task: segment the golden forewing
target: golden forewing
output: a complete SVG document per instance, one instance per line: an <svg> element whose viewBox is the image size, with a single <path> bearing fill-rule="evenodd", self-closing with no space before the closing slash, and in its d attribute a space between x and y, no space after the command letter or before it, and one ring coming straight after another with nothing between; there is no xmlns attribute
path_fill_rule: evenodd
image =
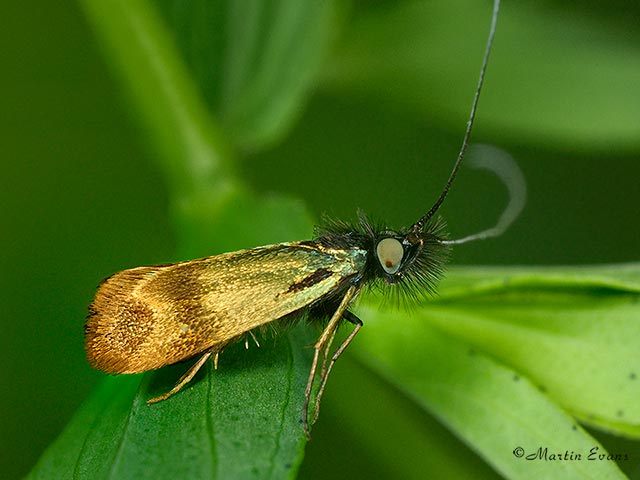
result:
<svg viewBox="0 0 640 480"><path fill-rule="evenodd" d="M113 373L135 373L161 367L190 357L209 348L220 349L232 340L254 328L271 322L310 304L340 287L349 278L361 272L365 261L365 252L361 250L332 250L306 242L274 245L219 255L198 260L167 265L135 268L120 272L105 280L96 294L86 326L86 349L89 360L96 368Z"/></svg>

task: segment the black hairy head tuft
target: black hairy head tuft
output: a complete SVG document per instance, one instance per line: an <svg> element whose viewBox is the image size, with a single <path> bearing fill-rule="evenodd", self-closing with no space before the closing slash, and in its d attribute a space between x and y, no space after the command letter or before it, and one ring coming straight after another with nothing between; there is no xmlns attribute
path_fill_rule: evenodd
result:
<svg viewBox="0 0 640 480"><path fill-rule="evenodd" d="M398 230L389 229L385 224L371 222L364 214L358 213L358 223L350 223L325 217L316 231L316 240L326 248L341 249L359 249L367 252L367 263L357 281L361 286L383 292L386 298L391 300L395 303L409 306L436 294L437 285L444 273L444 268L450 248L441 242L447 238L445 231L445 222L439 217L429 219L417 235L414 228ZM386 271L376 253L376 249L380 241L387 238L395 238L402 247L402 258L397 271Z"/></svg>

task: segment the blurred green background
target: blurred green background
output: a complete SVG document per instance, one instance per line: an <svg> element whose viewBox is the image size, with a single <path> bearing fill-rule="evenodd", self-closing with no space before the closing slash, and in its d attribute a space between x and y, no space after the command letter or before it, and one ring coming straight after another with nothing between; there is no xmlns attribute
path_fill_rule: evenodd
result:
<svg viewBox="0 0 640 480"><path fill-rule="evenodd" d="M100 279L122 268L175 260L175 243L167 212L167 188L78 5L72 2L28 2L2 3L2 100L0 123L3 165L0 183L2 334L0 338L0 369L4 386L0 394L0 471L6 479L25 474L102 376L84 361L82 329L86 308ZM529 201L519 221L499 239L457 247L452 260L457 264L585 264L637 261L640 232L640 26L640 6L634 2L584 2L574 6L558 1L505 2L473 141L498 145L517 159L529 183ZM345 5L336 27L336 38L313 91L289 134L262 151L241 155L241 173L258 192L284 191L304 200L313 213L353 219L357 208L397 226L410 224L431 205L448 175L460 143L476 79L489 20L489 2L478 2L478 15L460 7L459 2L362 2ZM380 383L352 362L336 370L333 401L331 388L303 472L349 476L355 468L365 477L385 477L384 471L342 433L338 390L352 381ZM504 207L505 191L491 175L464 169L442 211L455 238L489 226ZM351 463L350 468L322 466L324 454ZM443 442L454 442L445 429L433 424ZM418 14L433 11L433 17Z"/></svg>

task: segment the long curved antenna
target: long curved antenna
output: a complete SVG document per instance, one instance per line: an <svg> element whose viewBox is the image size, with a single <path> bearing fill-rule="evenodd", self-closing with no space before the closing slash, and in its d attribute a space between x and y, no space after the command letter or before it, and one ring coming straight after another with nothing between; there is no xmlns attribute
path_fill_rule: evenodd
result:
<svg viewBox="0 0 640 480"><path fill-rule="evenodd" d="M486 145L474 145L470 147L479 154L473 155L467 165L474 168L485 169L495 174L507 188L509 196L509 201L498 220L495 226L477 233L453 240L440 240L440 244L456 245L478 240L496 237L502 234L518 217L525 205L527 194L526 182L523 174L515 160L505 152L497 148Z"/></svg>
<svg viewBox="0 0 640 480"><path fill-rule="evenodd" d="M427 213L411 227L410 231L416 234L422 231L425 224L438 210L446 197L462 163L468 146L471 133L475 118L478 103L484 80L490 54L492 47L495 34L500 4L500 0L494 0L493 12L492 17L489 34L478 81L466 130L463 139L462 145L453 169L438 199Z"/></svg>

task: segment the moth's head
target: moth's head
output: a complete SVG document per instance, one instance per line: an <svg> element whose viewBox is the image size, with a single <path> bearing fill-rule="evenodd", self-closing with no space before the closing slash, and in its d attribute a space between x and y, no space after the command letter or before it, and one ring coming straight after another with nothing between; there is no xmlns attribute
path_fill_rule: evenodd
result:
<svg viewBox="0 0 640 480"><path fill-rule="evenodd" d="M420 292L433 293L437 282L442 275L449 247L441 242L447 238L444 232L445 223L438 218L416 229L415 225L406 231L397 232L386 230L375 234L373 253L377 264L378 277L383 279L387 284L393 285L397 284L401 288L410 290L414 295L418 289Z"/></svg>
<svg viewBox="0 0 640 480"><path fill-rule="evenodd" d="M357 224L350 224L325 217L316 231L316 238L328 247L342 249L351 249L355 248L366 251L368 255L366 266L359 278L364 284L387 291L392 297L412 301L434 294L438 281L444 273L444 265L450 247L444 242L447 237L444 231L445 223L438 217L418 222L408 229L396 231L379 224L373 223L360 211Z"/></svg>

